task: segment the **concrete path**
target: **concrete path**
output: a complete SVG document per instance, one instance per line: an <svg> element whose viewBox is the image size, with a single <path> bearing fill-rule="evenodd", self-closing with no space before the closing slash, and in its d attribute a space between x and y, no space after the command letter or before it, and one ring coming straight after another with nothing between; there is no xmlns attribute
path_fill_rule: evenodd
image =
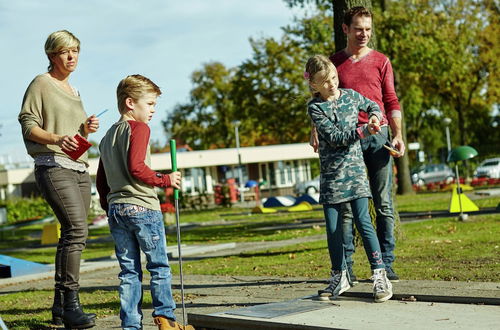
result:
<svg viewBox="0 0 500 330"><path fill-rule="evenodd" d="M402 281L394 284L394 296L392 300L381 304L375 304L371 298L371 283L363 282L357 285L335 301L319 302L309 298L319 289L324 287L324 281L303 278L250 277L195 276L185 276L186 309L189 322L200 328L229 329L318 329L326 328L359 329L493 329L500 325L500 283L474 283L431 281ZM252 314L252 307L267 310L273 309L273 303L283 303L280 308L294 307L298 298L312 310L282 315L274 318L242 316ZM118 329L120 324L118 315L98 320L97 329ZM144 310L144 329L155 329L150 310ZM182 310L179 304L176 313L179 321L182 321ZM174 290L179 291L178 279L174 277Z"/></svg>
<svg viewBox="0 0 500 330"><path fill-rule="evenodd" d="M264 277L214 276L185 276L185 301L189 321L199 328L236 329L321 329L332 328L365 329L381 328L388 329L495 329L500 323L500 283L428 281L402 281L394 284L394 296L392 300L381 304L373 303L371 297L371 282L362 282L342 295L339 300L320 303L309 298L326 285L322 279ZM116 259L96 262L86 262L82 264L81 286L87 289L117 290L119 266ZM53 285L53 273L46 273L8 279L0 279L0 294L36 289L50 289ZM260 307L271 311L274 305L262 304L285 303L280 305L281 310L296 306L299 298L301 307L308 311L289 313L273 318L254 317L242 316L256 313L252 308ZM97 319L96 329L120 329L120 321L118 315ZM213 251L209 253L221 255L235 254L244 251L270 248L259 243L259 247L246 243L228 251ZM176 313L178 320L182 321L179 278L174 275L173 286L178 306ZM156 329L151 316L152 310L147 308L144 312L144 329ZM283 244L297 244L296 239L280 243L272 242L273 247ZM144 279L145 288L148 287L149 276ZM321 234L314 239L325 239Z"/></svg>
<svg viewBox="0 0 500 330"><path fill-rule="evenodd" d="M394 284L394 296L392 300L381 304L372 303L371 294L371 282L362 282L343 294L337 301L319 302L309 298L325 285L325 281L304 278L253 277L189 275L185 277L185 298L188 320L199 328L234 329L322 329L329 328L352 329L372 329L377 328L394 329L495 329L500 323L500 283L429 281L402 281ZM119 283L117 277L119 267L115 261L99 264L104 268L97 268L96 264L85 266L81 281L82 288L94 290L117 290ZM252 313L252 308L258 307L270 310L274 303L286 303L281 309L294 305L299 298L304 304L309 305L309 311L286 314L273 318L241 316ZM13 283L0 287L0 293L23 291L30 288L49 289L53 286L51 278L21 283ZM96 329L120 329L120 318L116 315L97 319ZM173 286L178 306L176 313L178 320L182 321L179 278L174 275ZM144 309L144 329L156 329L151 316L152 309ZM147 289L149 278L145 278L144 284Z"/></svg>

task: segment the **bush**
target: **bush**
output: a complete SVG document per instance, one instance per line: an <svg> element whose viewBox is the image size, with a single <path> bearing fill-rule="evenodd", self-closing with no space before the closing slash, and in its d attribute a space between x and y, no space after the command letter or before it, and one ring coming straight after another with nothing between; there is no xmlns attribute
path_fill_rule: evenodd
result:
<svg viewBox="0 0 500 330"><path fill-rule="evenodd" d="M7 223L9 224L18 222L22 220L41 218L53 215L52 210L46 201L41 197L35 197L31 198L17 198L4 201L0 203L0 207L5 207L7 212Z"/></svg>

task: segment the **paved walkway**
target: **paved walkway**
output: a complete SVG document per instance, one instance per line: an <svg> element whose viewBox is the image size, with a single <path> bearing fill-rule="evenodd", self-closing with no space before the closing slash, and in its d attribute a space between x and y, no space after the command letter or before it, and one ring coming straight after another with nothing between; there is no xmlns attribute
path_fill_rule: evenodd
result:
<svg viewBox="0 0 500 330"><path fill-rule="evenodd" d="M319 302L313 300L309 297L325 285L323 280L313 280L305 278L296 278L189 275L184 278L186 310L190 322L200 326L224 329L294 329L292 325L301 325L310 329L333 328L370 329L382 327L386 329L418 328L437 329L457 329L461 328L492 329L500 324L500 283L429 281L402 281L394 284L394 298L383 304L373 304L371 297L371 283L363 281L347 292L337 301ZM83 268L81 286L87 289L117 289L119 283L116 277L119 270L116 261L86 264ZM303 312L292 312L273 318L245 316L259 314L251 308L267 304L287 302L284 306L278 306L282 312L289 307L293 310L297 298L307 306ZM53 281L51 277L44 279L33 279L28 282L6 284L4 280L0 281L0 293L23 291L31 288L42 289L52 289ZM97 319L96 329L120 329L120 321L118 315ZM179 278L174 276L173 285L178 303L177 318L182 321L182 311L178 294L180 289ZM151 315L152 309L145 309L144 329L155 329ZM271 310L274 305L266 305L265 309ZM144 282L147 288L148 277Z"/></svg>

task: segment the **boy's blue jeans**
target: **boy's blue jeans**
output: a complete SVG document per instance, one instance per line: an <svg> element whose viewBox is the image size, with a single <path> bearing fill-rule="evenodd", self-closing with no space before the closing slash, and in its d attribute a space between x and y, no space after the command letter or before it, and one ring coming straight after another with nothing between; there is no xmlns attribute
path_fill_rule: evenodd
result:
<svg viewBox="0 0 500 330"><path fill-rule="evenodd" d="M132 204L111 204L108 214L108 220L111 233L115 242L115 252L121 268L119 275L120 282L119 293L121 306L120 315L123 329L141 329L143 316L141 308L142 300L142 280L143 276L140 258L140 251L143 251L147 259L146 268L151 273L150 287L154 311L152 316L163 316L175 320L174 311L176 306L172 296L171 283L171 270L168 262L165 232L161 211L156 211Z"/></svg>
<svg viewBox="0 0 500 330"><path fill-rule="evenodd" d="M393 175L392 166L392 159L389 153L383 146L388 135L388 131L387 127L383 127L380 134L370 136L365 139L361 140L361 146L363 151L364 159L367 168L376 214L376 231L382 253L383 261L387 267L391 267L395 259L394 250L395 246L394 229L395 224L392 192L392 179ZM350 205L346 204L342 211L342 215L344 231L344 245L346 256L346 262L349 266L353 264L352 255L355 251L353 236L353 232L354 224L352 220L353 215L350 209Z"/></svg>
<svg viewBox="0 0 500 330"><path fill-rule="evenodd" d="M371 269L385 268L382 258L379 243L368 212L368 198L360 198L349 202L352 209L356 226L361 235L366 254L370 263ZM329 253L333 270L346 270L345 256L343 242L343 223L339 216L342 204L326 204L323 206L326 221L327 239Z"/></svg>

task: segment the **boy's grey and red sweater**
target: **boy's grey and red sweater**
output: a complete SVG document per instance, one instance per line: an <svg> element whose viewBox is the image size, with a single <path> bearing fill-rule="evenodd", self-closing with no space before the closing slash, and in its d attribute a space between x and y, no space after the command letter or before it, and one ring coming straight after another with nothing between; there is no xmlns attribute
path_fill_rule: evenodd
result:
<svg viewBox="0 0 500 330"><path fill-rule="evenodd" d="M106 210L111 203L127 203L142 206L154 210L160 210L160 204L154 187L167 187L171 185L170 176L155 171L150 168L150 148L149 144L150 134L150 127L144 123L131 120L117 122L109 129L99 145L100 159L97 175L96 184L100 197L101 206Z"/></svg>

